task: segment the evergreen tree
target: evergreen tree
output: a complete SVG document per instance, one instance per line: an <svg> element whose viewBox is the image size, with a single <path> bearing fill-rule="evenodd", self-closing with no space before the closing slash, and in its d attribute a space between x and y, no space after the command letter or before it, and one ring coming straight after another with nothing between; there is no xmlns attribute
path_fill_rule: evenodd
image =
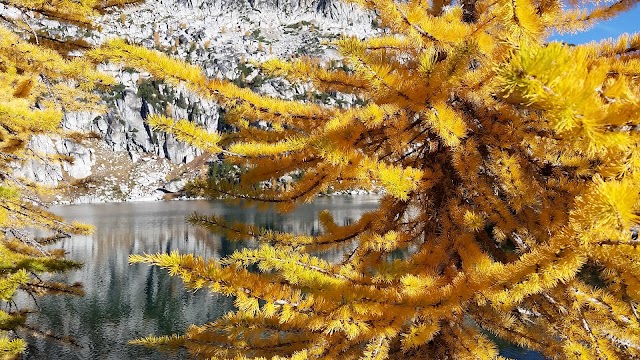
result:
<svg viewBox="0 0 640 360"><path fill-rule="evenodd" d="M46 163L74 160L70 158L37 153L27 145L34 135L50 135L81 141L85 135L63 130L60 125L64 111L103 111L99 96L92 91L97 87L115 83L112 78L96 71L94 64L80 58L66 60L67 52L89 46L83 39L61 39L51 35L45 28L32 26L27 19L44 18L70 26L89 28L94 27L90 18L106 8L123 2L99 3L95 1L53 1L1 0L0 5L4 11L0 15L0 359L17 358L26 348L26 342L18 336L20 332L39 332L25 323L29 309L17 307L13 299L19 290L34 296L56 293L82 294L81 284L66 284L49 281L41 274L59 272L79 267L79 263L64 259L64 250L51 248L46 245L75 234L83 234L92 230L87 225L75 223L70 224L45 209L39 199L44 189L34 183L15 176L13 170L31 159ZM44 230L51 235L44 238L34 238L31 229ZM61 338L53 333L54 338Z"/></svg>
<svg viewBox="0 0 640 360"><path fill-rule="evenodd" d="M640 253L637 235L640 177L640 34L577 46L546 41L551 33L583 30L634 6L638 0L602 4L595 1L582 10L575 1L507 0L432 1L353 0L376 13L385 32L365 40L347 36L335 42L348 68L331 70L315 59L271 60L262 65L265 72L302 82L312 81L318 90L351 93L367 100L365 104L348 109L265 97L221 80L207 78L199 68L114 40L91 56L145 70L173 84L184 82L192 91L227 105L227 120L237 130L229 135L209 133L189 122L155 115L148 120L153 126L212 153L222 152L227 161L246 169L238 183L198 183L207 194L274 204L285 212L325 191L357 188L386 190L378 209L343 227L335 223L329 213L319 214L325 231L317 236L269 231L246 224L228 223L216 216L194 215L188 220L236 240L253 238L263 244L257 248L239 250L220 261L177 253L133 256L130 260L163 266L193 289L206 288L235 298L236 311L205 325L190 327L184 335L137 340L138 344L185 346L197 357L299 359L397 359L499 358L491 334L554 358L625 359L640 357ZM288 174L298 174L294 183L284 191L261 186ZM344 259L333 264L316 255L329 249L344 249ZM269 123L267 129L251 126L257 119ZM402 249L402 258L393 255Z"/></svg>

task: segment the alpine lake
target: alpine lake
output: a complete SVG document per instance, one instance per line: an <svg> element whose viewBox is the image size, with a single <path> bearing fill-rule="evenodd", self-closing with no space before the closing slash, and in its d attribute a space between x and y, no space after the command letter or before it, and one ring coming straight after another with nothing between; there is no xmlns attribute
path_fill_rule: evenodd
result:
<svg viewBox="0 0 640 360"><path fill-rule="evenodd" d="M232 253L237 249L251 244L230 241L223 237L186 223L185 217L193 213L222 216L229 221L250 223L270 229L297 233L314 234L320 231L318 216L321 210L330 210L338 224L344 224L357 220L363 213L377 208L379 197L374 195L318 197L312 204L304 204L287 214L213 201L196 200L190 201L140 202L56 206L50 209L68 220L91 224L96 228L92 236L76 236L56 244L67 252L67 258L85 263L81 269L54 276L53 280L69 283L81 282L84 286L85 296L54 295L36 299L22 298L18 302L37 311L29 316L29 325L60 337L68 337L72 341L59 341L44 337L27 337L29 346L24 359L140 359L189 359L187 352L164 352L128 344L130 340L151 335L168 335L184 332L190 324L202 324L212 321L233 309L233 299L204 290L195 291L184 288L180 278L170 276L166 270L144 264L129 265L128 258L131 254L180 252L184 254L192 253L207 259L219 259ZM515 359L545 359L540 354L497 341L503 356ZM322 253L329 260L342 258L342 253Z"/></svg>

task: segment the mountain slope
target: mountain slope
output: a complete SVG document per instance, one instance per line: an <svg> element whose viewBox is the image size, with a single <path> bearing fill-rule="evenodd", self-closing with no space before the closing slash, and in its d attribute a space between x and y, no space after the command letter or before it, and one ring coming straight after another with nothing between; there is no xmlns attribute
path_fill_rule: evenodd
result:
<svg viewBox="0 0 640 360"><path fill-rule="evenodd" d="M307 86L293 86L284 80L266 78L247 62L276 56L284 58L317 54L328 60L337 58L337 53L324 43L345 33L362 36L373 31L370 15L351 5L332 0L264 0L239 1L223 0L160 0L147 2L110 13L97 20L103 31L85 34L90 43L98 44L108 38L117 37L185 59L202 67L208 76L229 79L269 95L286 98L307 98L311 89ZM197 150L180 143L166 134L153 132L146 123L145 118L152 113L165 113L175 117L188 119L211 130L224 130L223 112L215 103L197 98L181 88L174 89L128 69L105 67L104 70L115 75L122 83L103 95L111 110L106 114L66 113L64 124L66 128L96 133L102 139L82 145L57 139L35 138L30 145L38 152L69 154L75 157L74 163L61 166L33 163L15 171L19 174L52 185L82 185L67 190L57 200L61 202L115 201L160 198L187 177L193 177L206 168L206 161ZM64 38L78 36L78 28L32 19L33 25L45 28L53 35ZM134 169L145 166L148 176L142 181L136 171L121 172L123 168ZM339 97L315 96L323 102L347 101ZM110 155L109 149L119 154L111 159L101 158Z"/></svg>

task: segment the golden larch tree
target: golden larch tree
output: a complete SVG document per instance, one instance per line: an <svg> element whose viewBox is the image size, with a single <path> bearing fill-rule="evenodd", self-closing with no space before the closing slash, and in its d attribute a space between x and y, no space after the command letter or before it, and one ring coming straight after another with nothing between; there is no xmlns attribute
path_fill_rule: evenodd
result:
<svg viewBox="0 0 640 360"><path fill-rule="evenodd" d="M95 70L95 64L81 58L68 59L68 51L86 48L90 45L82 39L62 39L52 35L44 28L31 23L34 18L44 18L68 25L89 29L94 28L91 18L107 8L126 3L122 1L99 2L95 1L52 1L0 0L0 6L4 10L0 15L0 359L15 359L25 350L26 344L19 333L39 333L36 329L26 323L28 313L32 310L15 306L14 297L19 290L34 296L56 293L82 294L81 284L68 284L52 282L40 274L60 272L79 267L79 263L65 259L63 249L51 249L48 245L60 239L89 232L91 227L83 224L69 223L45 209L39 199L45 189L32 182L14 175L14 169L32 159L46 163L74 160L63 156L39 153L27 145L34 135L48 135L81 141L85 135L64 130L60 127L64 112L77 111L101 111L100 97L92 90L115 83L114 79ZM40 229L51 234L43 238L34 238L31 229ZM56 333L52 337L61 339Z"/></svg>
<svg viewBox="0 0 640 360"><path fill-rule="evenodd" d="M154 116L147 120L153 127L213 153L222 152L226 161L246 169L238 181L195 183L205 194L272 204L285 212L323 192L357 188L385 190L378 209L345 226L337 225L327 211L319 215L325 230L319 235L290 234L222 220L219 216L194 215L188 220L236 240L255 239L263 245L239 250L220 261L179 253L132 256L131 261L163 266L193 289L205 288L235 298L236 310L210 323L191 327L182 335L137 340L138 344L184 346L195 356L206 358L339 359L492 359L500 357L492 335L560 359L627 359L640 357L640 242L637 238L640 178L640 35L623 35L617 39L575 46L547 40L552 33L580 31L631 8L639 1L568 3L555 0L501 0L433 1L353 0L376 13L383 31L371 38L344 37L334 43L347 67L332 70L317 59L271 60L262 64L263 71L299 82L312 81L318 91L352 93L365 100L364 105L345 108L265 97L222 80L207 78L199 68L116 40L90 55L97 61L111 61L142 69L173 84L185 83L192 91L227 105L227 121L236 129L230 134L209 133L185 120ZM287 174L296 174L293 184L285 190L262 186ZM345 258L335 263L321 259L322 251L342 248ZM267 128L253 126L257 120L268 124Z"/></svg>

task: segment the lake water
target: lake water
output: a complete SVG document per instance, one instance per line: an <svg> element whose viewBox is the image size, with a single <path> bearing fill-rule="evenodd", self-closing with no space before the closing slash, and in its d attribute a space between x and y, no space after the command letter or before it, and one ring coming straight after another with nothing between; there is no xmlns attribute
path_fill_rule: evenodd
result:
<svg viewBox="0 0 640 360"><path fill-rule="evenodd" d="M228 205L220 201L186 201L77 205L53 207L53 211L69 220L76 220L95 225L96 231L92 236L74 237L58 244L68 252L68 258L84 262L84 268L57 277L56 281L83 282L86 293L84 297L60 296L48 296L37 300L38 313L31 316L30 322L43 330L74 338L79 345L70 345L39 338L30 338L26 359L166 359L187 358L185 353L164 353L126 344L129 340L149 335L166 335L183 332L189 324L202 324L213 320L232 309L232 299L205 291L192 292L185 289L180 279L169 276L165 270L141 264L128 265L128 255L135 254L177 251L218 259L231 253L240 246L216 235L185 223L185 217L193 212L222 215L229 220L248 222L272 228L299 233L313 233L319 230L318 213L325 209L331 210L338 224L356 220L363 213L377 207L378 197L374 196L319 197L313 204L302 205L294 213L283 215L273 212ZM503 351L505 355L520 359L543 359L535 354L507 346Z"/></svg>

